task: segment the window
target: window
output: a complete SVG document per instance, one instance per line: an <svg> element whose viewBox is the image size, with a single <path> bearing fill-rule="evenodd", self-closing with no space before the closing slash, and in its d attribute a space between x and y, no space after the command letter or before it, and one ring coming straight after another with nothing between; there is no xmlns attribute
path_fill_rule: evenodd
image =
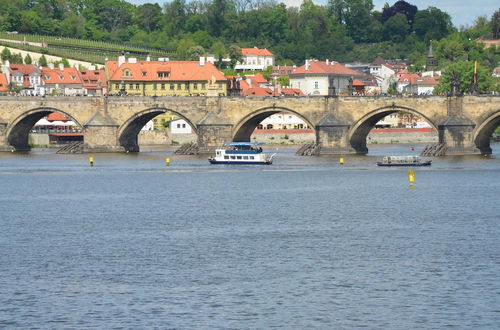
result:
<svg viewBox="0 0 500 330"><path fill-rule="evenodd" d="M197 90L198 88L198 84L196 83L193 84L193 89Z"/></svg>
<svg viewBox="0 0 500 330"><path fill-rule="evenodd" d="M153 85L153 90L156 90L157 89L157 85L155 82Z"/></svg>
<svg viewBox="0 0 500 330"><path fill-rule="evenodd" d="M129 84L129 89L132 90L134 85L133 84Z"/></svg>
<svg viewBox="0 0 500 330"><path fill-rule="evenodd" d="M235 159L235 156L230 156L231 159Z"/></svg>
<svg viewBox="0 0 500 330"><path fill-rule="evenodd" d="M126 77L131 77L131 71L128 69L124 69L123 72L123 76Z"/></svg>
<svg viewBox="0 0 500 330"><path fill-rule="evenodd" d="M140 89L140 85L138 84L137 83L135 87L137 91L138 90Z"/></svg>
<svg viewBox="0 0 500 330"><path fill-rule="evenodd" d="M164 90L165 90L165 84L161 84L161 89Z"/></svg>
<svg viewBox="0 0 500 330"><path fill-rule="evenodd" d="M184 122L182 125L182 128L186 128L186 124Z"/></svg>
<svg viewBox="0 0 500 330"><path fill-rule="evenodd" d="M204 89L206 89L206 84L204 83L203 82L201 88Z"/></svg>
<svg viewBox="0 0 500 330"><path fill-rule="evenodd" d="M119 83L116 83L115 86L116 89L120 89Z"/></svg>
<svg viewBox="0 0 500 330"><path fill-rule="evenodd" d="M318 89L319 88L319 84L318 81L315 81L315 87L313 88Z"/></svg>
<svg viewBox="0 0 500 330"><path fill-rule="evenodd" d="M237 156L237 159L241 160L242 158L242 156Z"/></svg>
<svg viewBox="0 0 500 330"><path fill-rule="evenodd" d="M174 84L170 84L170 90L174 90L175 89L175 85Z"/></svg>
<svg viewBox="0 0 500 330"><path fill-rule="evenodd" d="M142 72L142 76L145 77L147 76L147 72Z"/></svg>
<svg viewBox="0 0 500 330"><path fill-rule="evenodd" d="M243 156L244 161L245 160L248 160L248 156Z"/></svg>
<svg viewBox="0 0 500 330"><path fill-rule="evenodd" d="M224 156L224 159L229 159L229 156Z"/></svg>
<svg viewBox="0 0 500 330"><path fill-rule="evenodd" d="M249 157L252 161L254 158L254 156L249 156Z"/></svg>
<svg viewBox="0 0 500 330"><path fill-rule="evenodd" d="M177 128L181 128L181 124L179 122L177 125Z"/></svg>
<svg viewBox="0 0 500 330"><path fill-rule="evenodd" d="M159 78L168 78L170 74L170 72L158 72L157 74Z"/></svg>
<svg viewBox="0 0 500 330"><path fill-rule="evenodd" d="M182 84L178 83L180 84L177 84L177 90L182 90Z"/></svg>

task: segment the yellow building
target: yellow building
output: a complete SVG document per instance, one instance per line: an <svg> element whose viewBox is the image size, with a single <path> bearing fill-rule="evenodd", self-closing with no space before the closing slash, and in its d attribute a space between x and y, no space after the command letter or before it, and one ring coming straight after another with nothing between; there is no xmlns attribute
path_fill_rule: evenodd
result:
<svg viewBox="0 0 500 330"><path fill-rule="evenodd" d="M108 94L120 94L144 96L223 96L227 95L227 80L223 74L210 62L206 62L203 57L198 61L138 61L134 58L125 59L125 56L120 56L118 61L110 61L106 62L106 75L108 83Z"/></svg>

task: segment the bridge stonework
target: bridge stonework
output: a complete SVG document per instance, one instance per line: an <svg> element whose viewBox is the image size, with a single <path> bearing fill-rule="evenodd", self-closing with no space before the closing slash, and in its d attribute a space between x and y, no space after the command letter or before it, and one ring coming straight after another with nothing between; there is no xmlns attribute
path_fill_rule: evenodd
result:
<svg viewBox="0 0 500 330"><path fill-rule="evenodd" d="M159 114L166 112L173 112L186 119L197 134L199 149L209 152L226 141L249 141L253 131L262 120L270 115L286 110L300 117L316 130L316 142L320 144L322 153L367 153L366 137L370 130L380 119L394 112L403 111L424 117L439 133L440 142L446 144L449 154L490 153L489 136L500 123L500 97L478 96L452 97L232 97L168 97L0 97L0 151L29 151L28 134L36 122L51 112L61 112L84 128L84 150L88 152L139 152L138 133L147 122Z"/></svg>

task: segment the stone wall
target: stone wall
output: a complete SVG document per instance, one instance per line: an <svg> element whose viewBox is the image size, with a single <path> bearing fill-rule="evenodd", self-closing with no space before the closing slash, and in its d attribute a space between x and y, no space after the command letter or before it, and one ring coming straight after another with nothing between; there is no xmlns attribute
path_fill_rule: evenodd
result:
<svg viewBox="0 0 500 330"><path fill-rule="evenodd" d="M313 130L255 130L251 137L251 142L263 142L267 144L298 144L300 145L315 142L315 134Z"/></svg>
<svg viewBox="0 0 500 330"><path fill-rule="evenodd" d="M368 134L367 139L367 144L382 144L399 143L403 144L420 143L439 143L439 137L437 131L431 131L403 130L392 130L388 129L386 130L373 130Z"/></svg>
<svg viewBox="0 0 500 330"><path fill-rule="evenodd" d="M172 143L172 138L170 135L168 130L142 130L139 134L138 139L139 145L171 145Z"/></svg>

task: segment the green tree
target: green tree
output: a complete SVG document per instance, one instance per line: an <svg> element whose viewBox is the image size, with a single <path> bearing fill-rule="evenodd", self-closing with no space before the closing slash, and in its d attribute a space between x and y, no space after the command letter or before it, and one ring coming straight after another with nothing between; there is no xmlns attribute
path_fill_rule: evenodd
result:
<svg viewBox="0 0 500 330"><path fill-rule="evenodd" d="M40 66L45 67L47 67L48 63L47 64L47 60L45 56L46 55L42 55L39 59L38 61Z"/></svg>
<svg viewBox="0 0 500 330"><path fill-rule="evenodd" d="M500 8L496 10L492 16L491 21L491 31L492 37L493 39L497 39L500 38Z"/></svg>
<svg viewBox="0 0 500 330"><path fill-rule="evenodd" d="M386 21L383 26L383 32L384 40L389 40L398 43L404 41L408 33L410 27L407 22L407 19L405 15L400 13L397 13Z"/></svg>
<svg viewBox="0 0 500 330"><path fill-rule="evenodd" d="M32 59L30 55L28 54L27 54L24 59L24 63L27 64L32 64Z"/></svg>
<svg viewBox="0 0 500 330"><path fill-rule="evenodd" d="M433 40L438 40L444 37L450 33L452 29L451 17L446 13L437 8L433 7L430 7L426 9L419 12L415 15L414 30L418 36L426 41Z"/></svg>
<svg viewBox="0 0 500 330"><path fill-rule="evenodd" d="M188 60L198 60L200 57L205 55L205 49L201 46L197 45L197 46L190 47L187 51L186 58Z"/></svg>
<svg viewBox="0 0 500 330"><path fill-rule="evenodd" d="M277 79L278 82L281 86L286 87L290 86L290 80L288 76L279 76Z"/></svg>
<svg viewBox="0 0 500 330"><path fill-rule="evenodd" d="M0 54L0 56L3 62L6 62L4 61L9 60L9 62L11 57L11 53L9 49L10 48L4 48Z"/></svg>
<svg viewBox="0 0 500 330"><path fill-rule="evenodd" d="M439 80L439 84L435 87L434 92L435 94L448 93L453 91L453 77L456 75L459 81L459 92L463 93L467 93L471 85L474 74L474 63L469 61L458 61L451 64L444 70L443 74ZM477 71L478 75L478 86L480 92L487 92L491 90L492 84L491 73L489 69L482 66L478 65Z"/></svg>
<svg viewBox="0 0 500 330"><path fill-rule="evenodd" d="M137 18L138 16L137 22L142 29L150 33L158 28L160 23L161 15L161 7L156 3L154 4L148 3L142 5L137 8L138 12Z"/></svg>

